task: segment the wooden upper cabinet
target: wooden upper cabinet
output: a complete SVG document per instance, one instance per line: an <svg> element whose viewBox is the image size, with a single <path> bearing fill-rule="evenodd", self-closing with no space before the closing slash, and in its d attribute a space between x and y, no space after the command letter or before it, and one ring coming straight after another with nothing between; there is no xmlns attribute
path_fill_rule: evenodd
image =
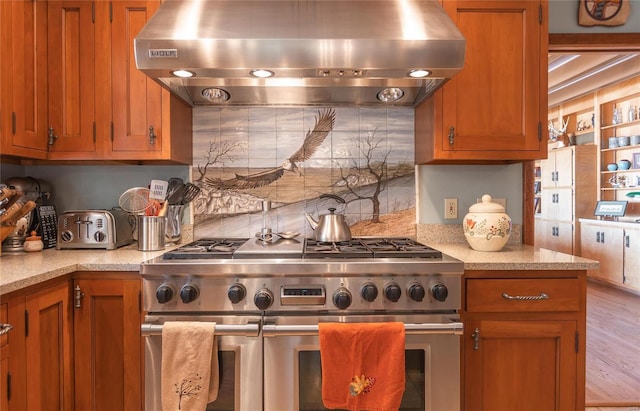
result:
<svg viewBox="0 0 640 411"><path fill-rule="evenodd" d="M100 16L96 9L101 7L101 2L79 1L48 1L48 39L49 117L48 122L54 137L50 148L49 159L88 159L99 158L96 123L96 95L95 91L96 77L96 35L96 18Z"/></svg>
<svg viewBox="0 0 640 411"><path fill-rule="evenodd" d="M111 30L111 68L113 132L108 149L108 157L113 159L158 160L187 164L192 164L192 108L171 95L157 83L136 68L134 52L134 39L158 7L159 1L128 0L113 2L113 18Z"/></svg>
<svg viewBox="0 0 640 411"><path fill-rule="evenodd" d="M47 47L47 2L24 0L18 1L1 1L0 6L0 51L3 60L0 77L0 94L2 113L1 121L2 125L1 154L7 155L40 159L46 158L47 152Z"/></svg>
<svg viewBox="0 0 640 411"><path fill-rule="evenodd" d="M546 129L547 97L547 66L548 5L546 0L532 1L443 0L443 6L466 39L466 54L464 68L429 99L416 108L416 160L417 164L463 162L497 162L546 158L547 142L541 132Z"/></svg>

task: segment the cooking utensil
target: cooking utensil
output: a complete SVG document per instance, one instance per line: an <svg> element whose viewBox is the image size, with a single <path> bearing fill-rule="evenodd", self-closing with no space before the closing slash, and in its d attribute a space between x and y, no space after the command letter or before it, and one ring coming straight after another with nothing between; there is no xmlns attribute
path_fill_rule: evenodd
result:
<svg viewBox="0 0 640 411"><path fill-rule="evenodd" d="M168 182L163 180L151 180L149 198L153 200L163 201L166 199L168 186Z"/></svg>
<svg viewBox="0 0 640 411"><path fill-rule="evenodd" d="M314 231L314 239L321 242L338 242L351 240L351 233L344 215L335 213L336 209L334 208L328 208L329 214L320 215L318 222L310 214L305 214L306 219L307 219ZM341 203L346 203L346 201L337 195L329 194L324 194L319 197L322 198L332 198Z"/></svg>
<svg viewBox="0 0 640 411"><path fill-rule="evenodd" d="M185 191L185 184L181 184L168 192L167 201L170 205L180 205L183 199L184 189Z"/></svg>
<svg viewBox="0 0 640 411"><path fill-rule="evenodd" d="M181 199L182 193L184 189L184 181L180 178L173 177L168 180L167 196L166 199L170 205L174 205L178 204Z"/></svg>
<svg viewBox="0 0 640 411"><path fill-rule="evenodd" d="M197 186L191 183L186 183L185 186L182 199L181 202L182 205L185 205L191 202L198 196L201 191L201 189Z"/></svg>
<svg viewBox="0 0 640 411"><path fill-rule="evenodd" d="M119 197L119 205L124 211L135 214L144 213L147 208L151 205L149 198L150 191L148 188L140 187L135 187L127 190Z"/></svg>
<svg viewBox="0 0 640 411"><path fill-rule="evenodd" d="M4 209L7 211L1 216L0 217L0 224L5 225L17 214L19 213L24 204L20 202L16 202L8 208Z"/></svg>

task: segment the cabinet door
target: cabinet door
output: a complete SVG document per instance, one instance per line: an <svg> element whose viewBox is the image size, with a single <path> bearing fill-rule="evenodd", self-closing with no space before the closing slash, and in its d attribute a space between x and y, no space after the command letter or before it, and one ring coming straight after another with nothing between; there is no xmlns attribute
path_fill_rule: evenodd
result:
<svg viewBox="0 0 640 411"><path fill-rule="evenodd" d="M555 168L556 172L555 185L558 187L572 187L574 178L573 174L574 162L574 148L567 148L555 151L553 154L555 158Z"/></svg>
<svg viewBox="0 0 640 411"><path fill-rule="evenodd" d="M76 304L74 320L75 360L75 409L86 411L100 410L107 411L142 410L142 371L141 341L140 280L93 279L89 280L82 279L74 281L74 293L81 293L80 308Z"/></svg>
<svg viewBox="0 0 640 411"><path fill-rule="evenodd" d="M616 227L608 227L604 225L581 223L581 252L583 257L599 261L600 265L599 270L590 271L590 274L607 281L619 285L623 283L623 229Z"/></svg>
<svg viewBox="0 0 640 411"><path fill-rule="evenodd" d="M637 290L640 290L640 229L625 229L624 248L624 284Z"/></svg>
<svg viewBox="0 0 640 411"><path fill-rule="evenodd" d="M546 6L546 2L532 1L445 1L443 5L466 39L466 55L464 69L445 85L442 90L443 115L440 148L444 153L455 152L455 158L518 159L534 159L546 157L547 143L540 135L540 124L546 124L546 77L547 29L546 22L539 20L539 15L545 15L541 8ZM447 137L452 126L454 130L453 144Z"/></svg>
<svg viewBox="0 0 640 411"><path fill-rule="evenodd" d="M499 321L478 320L465 322L465 410L469 411L558 410L576 410L577 355L575 346L577 327L576 321Z"/></svg>
<svg viewBox="0 0 640 411"><path fill-rule="evenodd" d="M2 105L2 154L41 159L46 158L47 150L47 2L37 1L18 0L16 1L3 1L0 5L2 25L0 29L1 51L3 61L0 82Z"/></svg>
<svg viewBox="0 0 640 411"><path fill-rule="evenodd" d="M64 1L48 1L48 36L49 124L57 138L50 147L49 159L89 159L98 157L95 102L96 70L95 25L96 9L98 2L64 0ZM106 96L100 96L102 102Z"/></svg>
<svg viewBox="0 0 640 411"><path fill-rule="evenodd" d="M163 147L162 106L162 91L160 86L136 68L133 44L134 38L154 12L160 1L127 0L113 3L113 20L111 33L112 43L112 100L113 126L112 151L116 154L123 152L132 151L134 156L140 158L161 151Z"/></svg>
<svg viewBox="0 0 640 411"><path fill-rule="evenodd" d="M72 316L69 294L69 282L64 282L26 297L26 308L28 319L28 330L26 334L26 380L29 387L27 393L27 409L41 411L73 411L73 373Z"/></svg>

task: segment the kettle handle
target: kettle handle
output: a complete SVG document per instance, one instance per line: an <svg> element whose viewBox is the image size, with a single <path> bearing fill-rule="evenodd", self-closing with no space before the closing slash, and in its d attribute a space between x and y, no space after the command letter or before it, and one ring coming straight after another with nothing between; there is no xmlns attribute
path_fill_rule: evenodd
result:
<svg viewBox="0 0 640 411"><path fill-rule="evenodd" d="M344 199L337 195L333 194L322 194L318 197L321 198L331 198L341 203L346 204L346 202Z"/></svg>

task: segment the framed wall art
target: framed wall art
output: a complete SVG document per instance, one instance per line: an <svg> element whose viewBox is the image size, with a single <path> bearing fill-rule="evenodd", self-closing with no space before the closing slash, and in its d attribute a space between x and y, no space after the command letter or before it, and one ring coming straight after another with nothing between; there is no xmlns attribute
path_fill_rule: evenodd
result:
<svg viewBox="0 0 640 411"><path fill-rule="evenodd" d="M581 26L617 26L624 25L628 18L630 11L630 0L579 0L578 24Z"/></svg>

